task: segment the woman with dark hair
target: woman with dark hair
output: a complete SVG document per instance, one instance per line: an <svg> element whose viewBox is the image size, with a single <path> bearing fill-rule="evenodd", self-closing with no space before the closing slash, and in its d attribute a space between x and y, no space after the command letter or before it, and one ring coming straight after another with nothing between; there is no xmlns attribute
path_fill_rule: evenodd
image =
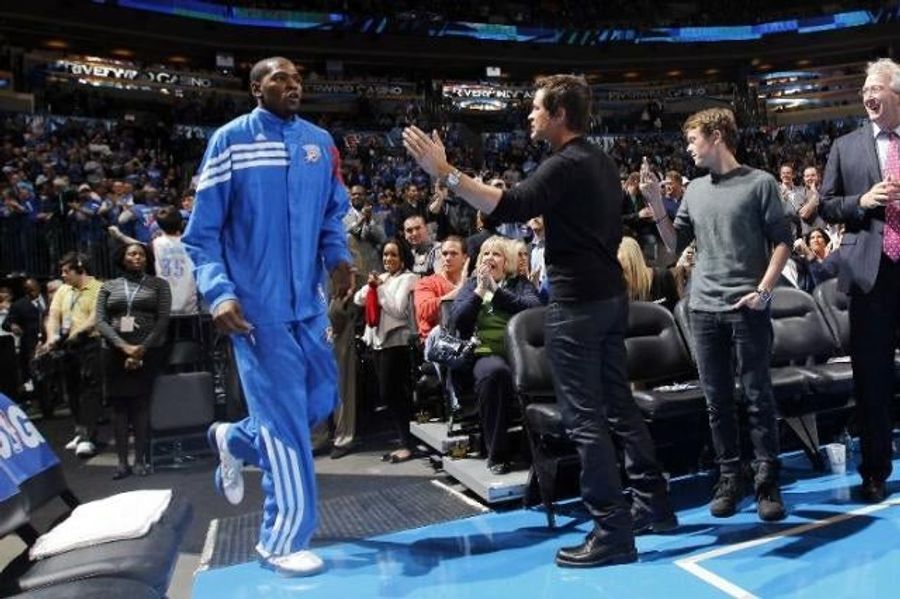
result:
<svg viewBox="0 0 900 599"><path fill-rule="evenodd" d="M827 280L837 276L838 249L833 252L830 249L830 237L824 229L817 227L810 230L805 236L798 239L794 242L793 253L783 272L783 276L791 282L791 270L796 270L796 287L808 292L812 293L816 286Z"/></svg>
<svg viewBox="0 0 900 599"><path fill-rule="evenodd" d="M113 477L116 481L131 474L132 470L128 463L128 427L133 425L135 450L134 473L143 476L148 474L150 410L150 395L155 377L163 367L165 356L164 348L171 306L171 292L167 281L155 276L152 255L142 244L134 243L119 247L114 256L115 263L122 272L122 276L104 283L98 295L97 308L97 327L104 340L104 357L106 393L113 410L113 426L119 467Z"/></svg>
<svg viewBox="0 0 900 599"><path fill-rule="evenodd" d="M390 239L383 244L381 252L384 272L379 274L374 272L370 273L366 284L355 293L354 302L365 309L366 326L363 340L374 352L379 394L382 401L387 403L401 442L400 448L384 456L383 460L397 463L411 459L414 443L409 428L412 412L412 400L409 382L410 364L410 353L407 345L410 334L416 334L410 327L410 309L409 296L419 276L411 272L414 256L404 240Z"/></svg>

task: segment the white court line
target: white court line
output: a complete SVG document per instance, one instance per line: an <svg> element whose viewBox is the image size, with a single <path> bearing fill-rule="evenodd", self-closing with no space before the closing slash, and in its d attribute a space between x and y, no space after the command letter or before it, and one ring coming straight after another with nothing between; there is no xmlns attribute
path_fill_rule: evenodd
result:
<svg viewBox="0 0 900 599"><path fill-rule="evenodd" d="M743 599L752 599L756 596L699 565L699 562L704 561L773 542L789 536L795 536L819 528L900 505L900 499L862 507L851 511L791 528L787 530L740 543L715 549L676 561L676 565L701 579L732 597Z"/></svg>
<svg viewBox="0 0 900 599"><path fill-rule="evenodd" d="M431 479L431 483L436 486L451 494L461 501L483 513L491 511L482 504L444 483L436 479Z"/></svg>

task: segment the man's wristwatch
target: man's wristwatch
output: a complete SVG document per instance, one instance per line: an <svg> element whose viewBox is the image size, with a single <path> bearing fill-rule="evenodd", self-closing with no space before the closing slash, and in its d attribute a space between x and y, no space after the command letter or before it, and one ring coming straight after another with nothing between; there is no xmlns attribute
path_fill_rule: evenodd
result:
<svg viewBox="0 0 900 599"><path fill-rule="evenodd" d="M460 183L462 174L457 168L452 168L445 178L447 187L453 189L457 187Z"/></svg>
<svg viewBox="0 0 900 599"><path fill-rule="evenodd" d="M756 291L760 298L765 304L769 304L771 302L772 296L771 292L762 287L758 287Z"/></svg>

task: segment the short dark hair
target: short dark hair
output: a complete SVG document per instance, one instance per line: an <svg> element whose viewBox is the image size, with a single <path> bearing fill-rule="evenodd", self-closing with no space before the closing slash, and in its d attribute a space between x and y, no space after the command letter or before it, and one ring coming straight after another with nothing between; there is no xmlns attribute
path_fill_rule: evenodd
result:
<svg viewBox="0 0 900 599"><path fill-rule="evenodd" d="M426 219L420 214L412 214L404 219L401 225L404 231L406 227L406 223L412 220L417 219L421 219L424 227L426 224Z"/></svg>
<svg viewBox="0 0 900 599"><path fill-rule="evenodd" d="M58 265L61 270L64 267L74 271L78 274L90 274L89 257L85 253L74 251L72 251L67 253L59 260Z"/></svg>
<svg viewBox="0 0 900 599"><path fill-rule="evenodd" d="M179 233L183 227L183 219L179 210L171 206L164 206L158 210L156 217L156 221L161 229L166 233L172 235Z"/></svg>
<svg viewBox="0 0 900 599"><path fill-rule="evenodd" d="M263 78L272 72L274 64L282 61L292 63L289 59L279 56L274 56L272 57L264 58L253 65L250 72L249 77L250 82L261 82Z"/></svg>
<svg viewBox="0 0 900 599"><path fill-rule="evenodd" d="M145 254L146 262L144 273L151 275L156 275L154 256L150 247L142 243L125 243L117 246L113 254L113 262L123 273L127 270L124 265L125 255L127 252L128 248L136 246L141 247Z"/></svg>
<svg viewBox="0 0 900 599"><path fill-rule="evenodd" d="M441 243L452 242L458 243L461 248L462 255L467 255L467 245L465 240L459 235L451 234L446 237Z"/></svg>
<svg viewBox="0 0 900 599"><path fill-rule="evenodd" d="M574 75L558 74L536 79L536 86L539 91L543 89L543 106L552 116L556 116L561 108L565 110L567 128L576 133L588 133L590 122L591 91L584 77Z"/></svg>

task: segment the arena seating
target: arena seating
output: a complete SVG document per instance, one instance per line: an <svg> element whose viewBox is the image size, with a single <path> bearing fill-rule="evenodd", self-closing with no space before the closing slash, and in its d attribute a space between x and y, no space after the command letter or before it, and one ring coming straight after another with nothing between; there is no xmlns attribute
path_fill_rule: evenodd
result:
<svg viewBox="0 0 900 599"><path fill-rule="evenodd" d="M25 593L21 597L74 597L83 592L90 596L142 598L163 596L168 587L178 553L179 545L191 518L191 505L176 495L160 520L143 537L77 549L36 561L29 560L28 548L5 567L0 577L3 582L0 594ZM61 466L56 465L19 484L18 493L0 504L0 537L15 533L30 547L40 534L30 523L35 513L56 498L62 499L70 510L78 506L78 500L68 489Z"/></svg>
<svg viewBox="0 0 900 599"><path fill-rule="evenodd" d="M852 367L844 360L828 361L841 354L847 342L846 298L837 292L834 281L830 281L813 297L802 291L790 288L778 288L773 292L772 309L773 344L772 359L772 383L780 418L795 432L813 467L821 469L824 465L819 449L817 415L848 409L853 405ZM643 302L631 302L626 340L629 379L636 388L632 393L659 448L678 446L682 453L695 455L706 444L709 435L704 397L696 379L686 301L676 306L675 316L659 305ZM560 411L555 401L550 370L544 352L544 308L535 308L517 315L510 321L507 332L507 343L516 391L524 407L526 428L533 460L531 473L546 511L549 525L554 525L553 502L572 488L572 480L562 480L561 471L578 458L567 439ZM740 383L736 381L735 393L740 394Z"/></svg>

